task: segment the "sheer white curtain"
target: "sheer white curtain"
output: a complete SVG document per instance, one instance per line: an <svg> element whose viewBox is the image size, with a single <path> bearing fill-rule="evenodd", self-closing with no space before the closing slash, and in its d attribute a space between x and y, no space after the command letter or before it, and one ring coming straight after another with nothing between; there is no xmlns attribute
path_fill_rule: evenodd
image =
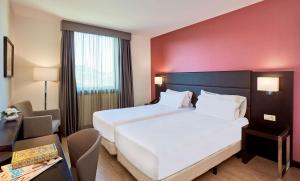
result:
<svg viewBox="0 0 300 181"><path fill-rule="evenodd" d="M78 92L88 92L86 93L111 90L117 90L119 85L118 78L119 78L118 71L119 73L118 60L118 39L116 38L96 35L90 34L85 33L75 32L74 37L75 54L76 76L77 88Z"/></svg>
<svg viewBox="0 0 300 181"><path fill-rule="evenodd" d="M109 37L77 32L74 32L75 65L76 78L78 97L79 107L80 127L82 128L92 126L92 116L93 112L105 109L109 109L118 107L119 73L118 53L119 49L118 38Z"/></svg>

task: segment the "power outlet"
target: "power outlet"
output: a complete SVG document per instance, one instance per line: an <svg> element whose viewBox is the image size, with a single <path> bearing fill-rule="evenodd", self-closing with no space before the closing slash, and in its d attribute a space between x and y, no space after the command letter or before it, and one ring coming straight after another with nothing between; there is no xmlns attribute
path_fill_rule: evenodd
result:
<svg viewBox="0 0 300 181"><path fill-rule="evenodd" d="M264 114L264 120L272 121L276 121L276 117L277 116L273 115Z"/></svg>

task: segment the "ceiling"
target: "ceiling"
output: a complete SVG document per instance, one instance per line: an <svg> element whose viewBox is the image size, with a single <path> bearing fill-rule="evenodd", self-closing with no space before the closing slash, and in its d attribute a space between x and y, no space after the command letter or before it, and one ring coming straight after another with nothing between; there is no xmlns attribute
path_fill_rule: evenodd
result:
<svg viewBox="0 0 300 181"><path fill-rule="evenodd" d="M183 27L202 21L245 7L263 0L11 0L13 11L26 11L26 9L36 9L56 16L60 18L109 28L115 29L145 36L154 37Z"/></svg>

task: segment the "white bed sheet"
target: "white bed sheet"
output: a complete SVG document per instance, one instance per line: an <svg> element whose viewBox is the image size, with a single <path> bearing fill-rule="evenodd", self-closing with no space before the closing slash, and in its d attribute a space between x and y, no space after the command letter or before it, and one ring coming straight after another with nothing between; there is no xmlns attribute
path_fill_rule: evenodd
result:
<svg viewBox="0 0 300 181"><path fill-rule="evenodd" d="M145 174L154 180L160 180L165 178L196 163L218 151L230 145L241 141L241 128L249 123L246 118L241 118L237 120L230 121L203 115L194 111L188 111L190 112L179 113L161 117L120 126L116 130L116 145L120 153L137 168Z"/></svg>
<svg viewBox="0 0 300 181"><path fill-rule="evenodd" d="M184 111L194 110L194 108L175 108L163 105L157 104L153 104L151 105L146 105L134 107L117 109L107 110L95 112L93 115L93 127L99 131L102 136L111 142L115 143L115 128L120 125L141 120L143 120L156 117Z"/></svg>

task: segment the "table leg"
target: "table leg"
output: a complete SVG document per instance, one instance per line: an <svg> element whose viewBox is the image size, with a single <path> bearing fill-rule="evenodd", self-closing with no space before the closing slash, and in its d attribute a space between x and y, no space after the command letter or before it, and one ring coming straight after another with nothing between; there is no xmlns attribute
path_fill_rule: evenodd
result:
<svg viewBox="0 0 300 181"><path fill-rule="evenodd" d="M289 169L290 165L290 137L289 135L286 139L286 171Z"/></svg>
<svg viewBox="0 0 300 181"><path fill-rule="evenodd" d="M278 137L278 175L281 179L282 175L282 169L283 171L282 166L282 137Z"/></svg>
<svg viewBox="0 0 300 181"><path fill-rule="evenodd" d="M247 155L246 150L246 135L244 129L242 129L242 161L243 163L247 163L246 159Z"/></svg>
<svg viewBox="0 0 300 181"><path fill-rule="evenodd" d="M248 143L247 136L249 135L247 135L245 130L243 130L242 133L242 161L245 165L246 164L255 156L255 154L248 152L247 143L248 145L247 141Z"/></svg>

